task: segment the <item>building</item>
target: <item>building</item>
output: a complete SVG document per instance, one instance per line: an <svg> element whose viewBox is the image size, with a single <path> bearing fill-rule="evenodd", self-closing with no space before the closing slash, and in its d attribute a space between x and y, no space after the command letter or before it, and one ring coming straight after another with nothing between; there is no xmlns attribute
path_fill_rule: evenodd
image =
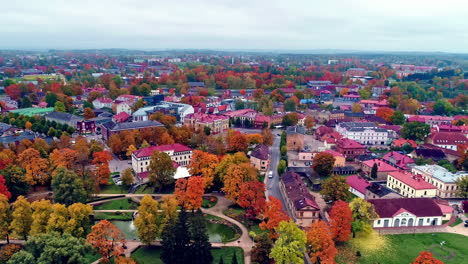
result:
<svg viewBox="0 0 468 264"><path fill-rule="evenodd" d="M392 151L383 156L383 160L393 166L400 169L405 170L409 170L410 168L411 167L415 165L415 163L413 159L407 155L394 151Z"/></svg>
<svg viewBox="0 0 468 264"><path fill-rule="evenodd" d="M371 184L366 180L362 178L357 175L353 175L351 176L346 177L346 182L349 186L349 191L353 194L359 197L365 199L366 189Z"/></svg>
<svg viewBox="0 0 468 264"><path fill-rule="evenodd" d="M151 115L156 112L161 112L166 115L170 115L176 117L178 121L184 123L185 117L190 114L194 114L194 110L193 106L187 104L168 102L163 101L156 105L141 108L136 111L132 114L133 120L134 122L145 121L149 120Z"/></svg>
<svg viewBox="0 0 468 264"><path fill-rule="evenodd" d="M458 187L456 184L457 179L468 176L468 172L463 172L451 173L446 169L440 166L436 165L425 165L421 166L415 166L411 169L413 174L421 174L425 181L429 182L437 188L437 196L441 198L458 198L457 193Z"/></svg>
<svg viewBox="0 0 468 264"><path fill-rule="evenodd" d="M95 109L108 108L112 108L113 100L111 98L107 98L101 97L96 99L92 102Z"/></svg>
<svg viewBox="0 0 468 264"><path fill-rule="evenodd" d="M96 129L96 125L94 121L90 120L81 120L83 121L78 121L76 124L76 131L81 134L89 134L94 133Z"/></svg>
<svg viewBox="0 0 468 264"><path fill-rule="evenodd" d="M100 125L102 135L106 141L109 139L112 134L118 133L122 131L139 130L139 131L143 129L150 128L160 127L164 127L164 125L156 121L152 121L148 120L150 121L134 122L117 123L110 121Z"/></svg>
<svg viewBox="0 0 468 264"><path fill-rule="evenodd" d="M373 122L343 122L336 125L336 131L345 137L356 141L362 144L367 145L385 145L389 143L389 134L387 130L379 127Z"/></svg>
<svg viewBox="0 0 468 264"><path fill-rule="evenodd" d="M132 114L132 108L130 104L126 102L118 102L113 104L113 109L116 114L120 114L120 113L124 112L130 115Z"/></svg>
<svg viewBox="0 0 468 264"><path fill-rule="evenodd" d="M403 197L389 189L383 184L378 183L376 182L372 182L367 188L366 186L365 198L366 200L373 199L384 199L399 198Z"/></svg>
<svg viewBox="0 0 468 264"><path fill-rule="evenodd" d="M411 198L424 197L435 197L437 192L437 188L433 185L425 181L422 175L417 174L413 174L407 171L406 172L400 171L390 172L387 179L387 187L405 197Z"/></svg>
<svg viewBox="0 0 468 264"><path fill-rule="evenodd" d="M338 152L331 150L326 150L325 153L327 153L331 154L335 158L334 167L344 167L345 165L345 156L342 154Z"/></svg>
<svg viewBox="0 0 468 264"><path fill-rule="evenodd" d="M457 151L457 146L462 144L466 144L468 142L468 138L465 137L462 133L458 132L434 132L429 138L429 143L442 148L453 150Z"/></svg>
<svg viewBox="0 0 468 264"><path fill-rule="evenodd" d="M312 195L309 191L307 187L303 182L299 174L289 171L282 175L280 183L280 190L282 194L285 199L286 206L289 212L291 212L294 220L301 227L308 227L314 222L319 220L320 216L320 208Z"/></svg>
<svg viewBox="0 0 468 264"><path fill-rule="evenodd" d="M286 140L287 138L287 143L286 145L288 150L294 150L299 151L303 149L304 147L304 136L306 132L306 128L299 126L294 126L292 127L288 127L286 131L287 135Z"/></svg>
<svg viewBox="0 0 468 264"><path fill-rule="evenodd" d="M367 201L374 205L375 210L380 217L373 222L373 228L390 227L402 227L425 226L433 226L442 225L442 220L443 214L440 208L435 201L429 198L403 198L399 199L372 199Z"/></svg>
<svg viewBox="0 0 468 264"><path fill-rule="evenodd" d="M84 120L80 117L67 113L53 111L55 112L50 112L49 114L45 115L45 119L48 121L55 121L56 123L63 124L70 126L74 128L77 128L77 123L82 121Z"/></svg>
<svg viewBox="0 0 468 264"><path fill-rule="evenodd" d="M353 159L357 156L365 154L365 152L366 148L364 146L357 142L351 139L347 138L343 138L336 141L336 148L337 152L341 153L348 159Z"/></svg>
<svg viewBox="0 0 468 264"><path fill-rule="evenodd" d="M387 178L388 173L397 171L400 170L396 168L382 160L378 159L370 159L372 160L367 160L362 162L361 164L361 168L363 172L367 174L369 176L371 176L372 167L373 167L375 163L377 166L377 180L386 180Z"/></svg>
<svg viewBox="0 0 468 264"><path fill-rule="evenodd" d="M168 154L173 162L177 163L180 166L186 167L190 162L192 155L192 150L188 147L181 144L169 144L171 145L152 146L140 149L132 153L132 166L133 170L137 173L147 172L150 161L152 154L156 151L164 152Z"/></svg>
<svg viewBox="0 0 468 264"><path fill-rule="evenodd" d="M185 117L184 121L184 125L194 128L196 130L203 130L207 126L210 130L213 135L214 134L220 133L229 128L229 118L225 116L221 115L214 115L199 113L192 113L194 114L189 114Z"/></svg>
<svg viewBox="0 0 468 264"><path fill-rule="evenodd" d="M401 148L406 145L409 145L414 149L418 147L417 143L413 140L409 140L401 138L400 139L396 139L392 141L392 146L395 147Z"/></svg>
<svg viewBox="0 0 468 264"><path fill-rule="evenodd" d="M261 171L265 171L268 169L270 161L269 154L269 147L263 144L258 144L252 151L250 155L250 162L257 170Z"/></svg>

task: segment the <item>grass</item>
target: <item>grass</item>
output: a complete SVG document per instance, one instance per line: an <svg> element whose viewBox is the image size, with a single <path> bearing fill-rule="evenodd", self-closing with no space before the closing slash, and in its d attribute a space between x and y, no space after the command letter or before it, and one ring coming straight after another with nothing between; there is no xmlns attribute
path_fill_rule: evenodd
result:
<svg viewBox="0 0 468 264"><path fill-rule="evenodd" d="M109 177L108 184L102 187L100 193L103 194L124 194L128 193L124 186L118 186L114 184L113 180L110 178Z"/></svg>
<svg viewBox="0 0 468 264"><path fill-rule="evenodd" d="M215 196L204 196L203 198L203 202L202 207L205 208L210 208L214 207L217 203L218 200L217 199Z"/></svg>
<svg viewBox="0 0 468 264"><path fill-rule="evenodd" d="M154 192L154 191L153 187L152 187L147 184L145 184L141 185L136 191L135 194L153 194Z"/></svg>
<svg viewBox="0 0 468 264"><path fill-rule="evenodd" d="M454 222L448 226L453 227L454 227L463 222L460 218L457 217L455 221L456 222Z"/></svg>
<svg viewBox="0 0 468 264"><path fill-rule="evenodd" d="M93 209L96 210L135 210L138 208L138 204L133 201L129 198L123 198L123 199L108 201L109 202L103 201L103 204L97 205L95 205Z"/></svg>
<svg viewBox="0 0 468 264"><path fill-rule="evenodd" d="M247 228L249 232L252 231L256 233L257 235L262 233L269 232L266 230L262 230L259 226L260 221L246 218L246 214L245 210L237 205L231 205L228 209L223 212L223 214L236 220L242 223Z"/></svg>
<svg viewBox="0 0 468 264"><path fill-rule="evenodd" d="M138 264L164 264L160 258L161 252L161 247L150 246L148 247L140 247L130 255ZM238 247L225 247L218 249L213 249L211 250L213 257L213 263L215 264L219 263L221 255L225 264L231 264L233 255L236 254L237 258L239 264L244 264L244 257L243 250Z"/></svg>
<svg viewBox="0 0 468 264"><path fill-rule="evenodd" d="M134 219L132 217L133 213L129 212L111 213L103 212L99 212L94 214L94 219L97 220L130 220Z"/></svg>
<svg viewBox="0 0 468 264"><path fill-rule="evenodd" d="M390 235L386 236L388 245L375 252L367 254L363 252L361 257L355 257L356 252L348 245L339 247L339 254L337 258L337 263L348 264L358 263L361 264L373 264L378 263L393 264L410 263L423 251L428 251L433 253L434 257L442 261L446 264L454 264L467 263L468 253L466 246L468 243L468 237L459 234L443 233L435 233L431 234L412 234ZM445 241L444 245L440 244Z"/></svg>

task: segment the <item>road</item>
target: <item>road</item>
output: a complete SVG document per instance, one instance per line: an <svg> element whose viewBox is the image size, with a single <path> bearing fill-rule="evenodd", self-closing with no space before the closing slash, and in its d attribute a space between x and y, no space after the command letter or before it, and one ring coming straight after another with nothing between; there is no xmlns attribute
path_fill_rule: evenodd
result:
<svg viewBox="0 0 468 264"><path fill-rule="evenodd" d="M281 130L272 130L273 134L275 135L275 139L273 144L270 150L270 162L269 171L273 171L273 178L265 177L266 193L266 197L273 196L281 201L283 205L283 210L287 211L284 200L279 188L279 176L277 171L277 167L279 163L280 157L280 138Z"/></svg>

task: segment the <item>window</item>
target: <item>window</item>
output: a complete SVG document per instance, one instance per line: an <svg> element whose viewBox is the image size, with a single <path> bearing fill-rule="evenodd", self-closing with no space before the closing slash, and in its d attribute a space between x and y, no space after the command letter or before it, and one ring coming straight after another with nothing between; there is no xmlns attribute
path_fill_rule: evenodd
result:
<svg viewBox="0 0 468 264"><path fill-rule="evenodd" d="M377 224L380 225L381 221L380 219L379 221L378 219Z"/></svg>

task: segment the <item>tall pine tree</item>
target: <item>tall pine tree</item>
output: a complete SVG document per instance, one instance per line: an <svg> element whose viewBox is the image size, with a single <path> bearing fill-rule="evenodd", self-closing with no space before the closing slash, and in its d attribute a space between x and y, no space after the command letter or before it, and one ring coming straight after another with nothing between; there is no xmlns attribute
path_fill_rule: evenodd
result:
<svg viewBox="0 0 468 264"><path fill-rule="evenodd" d="M211 244L208 237L207 232L206 221L200 209L190 218L190 229L189 227L191 241L190 250L190 257L191 263L198 264L211 264L213 261L213 257L211 253Z"/></svg>
<svg viewBox="0 0 468 264"><path fill-rule="evenodd" d="M161 243L162 247L161 258L165 264L189 263L192 261L189 257L190 247L190 241L188 221L188 216L186 211L183 208L179 215L178 220L175 224L167 225L162 234L162 239Z"/></svg>

